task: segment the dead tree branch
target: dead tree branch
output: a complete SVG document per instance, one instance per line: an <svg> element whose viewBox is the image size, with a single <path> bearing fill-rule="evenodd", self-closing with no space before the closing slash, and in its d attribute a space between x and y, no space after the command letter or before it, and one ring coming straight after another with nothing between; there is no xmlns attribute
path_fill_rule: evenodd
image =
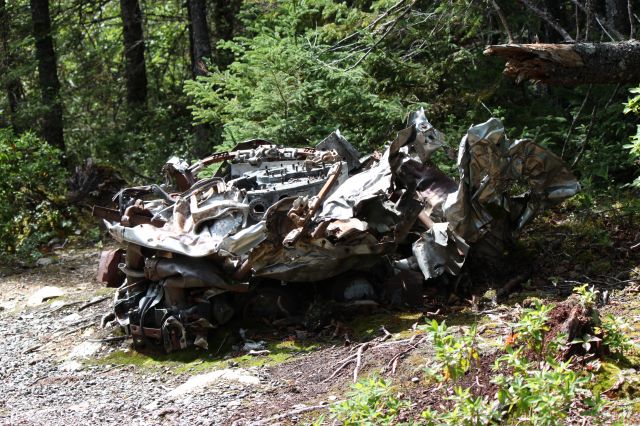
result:
<svg viewBox="0 0 640 426"><path fill-rule="evenodd" d="M528 0L519 0L528 8L540 18L553 28L562 36L565 42L571 43L575 41L567 31L559 25L559 23L545 11L540 9L534 5Z"/></svg>
<svg viewBox="0 0 640 426"><path fill-rule="evenodd" d="M507 34L509 42L509 44L511 44L515 43L515 40L508 24L508 22L496 0L491 0L492 5L498 16L504 29Z"/></svg>
<svg viewBox="0 0 640 426"><path fill-rule="evenodd" d="M616 41L615 38L619 40L623 40L626 38L622 34L608 24L606 20L605 20L598 14L593 9L589 10L577 0L570 0L586 14L592 14L605 33L610 37L612 41Z"/></svg>
<svg viewBox="0 0 640 426"><path fill-rule="evenodd" d="M636 83L640 82L640 42L632 41L625 42L558 44L513 44L488 46L484 51L486 55L502 57L506 59L504 73L520 82L527 80L538 81L553 85L574 86L584 84L595 84Z"/></svg>

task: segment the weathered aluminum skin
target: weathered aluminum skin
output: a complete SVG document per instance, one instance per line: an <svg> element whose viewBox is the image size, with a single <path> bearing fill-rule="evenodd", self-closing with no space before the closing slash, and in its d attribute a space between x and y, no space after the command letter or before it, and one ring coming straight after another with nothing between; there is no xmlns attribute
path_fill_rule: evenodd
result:
<svg viewBox="0 0 640 426"><path fill-rule="evenodd" d="M118 194L119 210L102 209L110 234L128 250L120 269L127 278L116 291L115 318L138 339L159 341L168 352L193 344L206 347L207 330L227 321L236 310L228 294L259 290L260 280L277 280L283 282L330 282L332 278L385 264L390 278L411 274L429 280L445 275L460 275L469 254L490 259L499 258L515 236L538 212L577 193L581 186L560 158L530 140L508 141L502 123L494 118L469 129L458 149L458 181L442 172L431 160L432 153L445 146L444 136L429 123L422 109L410 115L409 123L383 151L364 158L336 131L314 148L281 148L261 139L241 143L236 151L215 154L192 165L173 157L164 168L179 190L175 193L155 185L125 189ZM214 178L198 179L197 174L213 163L222 163ZM371 297L374 288L357 277L359 293ZM516 186L525 190L523 194L511 194ZM280 306L275 312L288 312ZM144 200L152 194L159 198Z"/></svg>

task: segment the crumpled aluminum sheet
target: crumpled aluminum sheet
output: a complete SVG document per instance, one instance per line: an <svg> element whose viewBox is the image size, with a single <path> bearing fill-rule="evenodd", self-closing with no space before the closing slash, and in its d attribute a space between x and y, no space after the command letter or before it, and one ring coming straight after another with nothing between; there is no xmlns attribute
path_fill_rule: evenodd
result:
<svg viewBox="0 0 640 426"><path fill-rule="evenodd" d="M114 223L105 222L107 229L115 240L122 243L126 242L157 250L161 250L193 257L202 257L218 253L229 256L237 256L253 248L264 239L264 226L256 226L246 227L249 205L241 201L241 192L234 188L230 188L222 193L205 193L204 199L198 202L196 193L190 191L183 195L173 206L173 213L165 225L160 228L149 224L145 224L129 227Z"/></svg>
<svg viewBox="0 0 640 426"><path fill-rule="evenodd" d="M426 279L436 278L446 272L452 275L458 275L462 270L469 247L464 240L453 233L448 227L449 223L434 223L432 228L421 234L420 238L412 244L412 251L419 267Z"/></svg>
<svg viewBox="0 0 640 426"><path fill-rule="evenodd" d="M422 109L411 115L408 127L400 131L377 162L360 172L359 153L336 131L316 146L327 151L308 151L309 159L342 158L350 171L357 171L344 181L344 171L337 186L329 189L317 213L309 207L316 198L297 197L298 201L276 202L257 224L247 225L249 204L238 189L222 182L196 182L175 204L165 226L160 228L145 224L132 227L112 223L106 224L116 240L193 257L216 255L236 258L248 255L254 275L292 281L317 281L372 262L384 255L395 255L396 248L412 230L419 235L412 248L416 263L427 280L446 273L459 274L470 248L482 241L487 255L500 255L513 236L542 209L566 199L579 191L580 185L561 159L528 139L509 143L503 125L496 117L470 128L460 143L458 158L459 182L455 182L430 163L432 153L445 145L443 134L431 126ZM240 152L232 159L236 168L243 167L245 157L249 168L263 156L293 160L300 150L263 145ZM519 197L509 195L510 187L524 182L530 191ZM304 235L290 246L282 243L297 234ZM182 171L187 166L173 159ZM313 216L298 223L305 214Z"/></svg>
<svg viewBox="0 0 640 426"><path fill-rule="evenodd" d="M225 324L237 311L229 293L260 291L261 278L293 282L332 282L331 278L353 271L355 275L381 265L382 281L399 281L406 291L404 277L412 277L418 300L421 273L426 281L445 275L460 275L469 256L481 258L488 265L502 255L517 233L541 210L578 193L580 185L561 159L530 140L508 141L502 122L494 118L470 128L460 143L457 161L460 181L454 180L431 162L432 153L445 146L444 135L429 123L422 109L410 115L408 126L400 131L381 156L377 152L364 160L337 130L314 148L282 148L260 139L240 143L235 151L216 153L190 166L180 159L171 159L164 169L181 194L170 194L157 185L129 188L118 193L119 210L100 208L111 236L127 246L124 264L120 268L126 277L116 291L114 310L116 320L138 339L154 338L168 352L192 345L207 348L207 331L216 324ZM371 282L350 285L347 299L376 296ZM214 177L198 180L198 173L213 163L223 163ZM512 195L514 187L527 189L524 194ZM160 199L146 201L141 197L153 194Z"/></svg>
<svg viewBox="0 0 640 426"><path fill-rule="evenodd" d="M519 140L509 144L502 122L495 118L491 118L487 122L471 127L460 143L457 163L460 176L458 190L449 194L443 206L444 217L450 223L450 229L471 245L483 239L492 240L494 255L500 255L506 243L539 211L574 195L580 190L580 185L561 158L530 140ZM515 183L526 184L529 192L516 197L509 196L509 191Z"/></svg>

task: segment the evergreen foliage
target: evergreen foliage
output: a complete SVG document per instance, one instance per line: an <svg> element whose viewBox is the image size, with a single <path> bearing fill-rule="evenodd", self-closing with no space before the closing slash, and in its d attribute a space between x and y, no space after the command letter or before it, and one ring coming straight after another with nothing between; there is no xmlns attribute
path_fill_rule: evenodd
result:
<svg viewBox="0 0 640 426"><path fill-rule="evenodd" d="M423 106L431 122L444 133L451 148L455 148L469 125L484 121L491 115L500 117L511 131L510 138L530 137L556 152L573 165L586 189L611 190L638 179L638 137L629 142L637 123L636 114L622 114L629 87L610 85L572 88L552 87L529 82L517 84L502 75L503 62L483 55L485 45L508 42L508 34L493 4L499 4L515 42L559 41L557 32L521 2L394 0L249 0L228 2L206 2L213 53L204 70L205 75L193 80L189 19L184 0L157 1L139 0L143 19L148 96L145 105L127 106L122 20L119 1L81 2L77 0L60 0L49 4L63 109L66 152L60 153L69 171L89 157L116 168L131 184L160 178L161 165L173 154L194 160L196 148L204 146L196 136L196 125L209 124L204 149L220 152L247 138L264 138L286 145L315 145L337 127L364 154L391 140L411 111ZM5 24L0 30L0 88L0 128L13 127L16 139L40 130L45 106L41 101L29 0L3 1ZM575 20L575 8L570 0L564 0L549 11L578 40L599 41L607 36L599 25L586 26ZM435 156L443 168L454 166L446 155ZM637 111L633 98L625 110Z"/></svg>

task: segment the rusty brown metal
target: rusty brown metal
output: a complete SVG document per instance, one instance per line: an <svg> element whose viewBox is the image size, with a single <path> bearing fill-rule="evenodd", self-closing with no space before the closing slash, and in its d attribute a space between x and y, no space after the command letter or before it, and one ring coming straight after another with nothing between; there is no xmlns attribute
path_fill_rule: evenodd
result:
<svg viewBox="0 0 640 426"><path fill-rule="evenodd" d="M144 336L155 339L160 340L162 339L162 334L161 329L157 328L147 327L141 327L137 325L132 324L130 327L131 335L143 337L142 331L144 331Z"/></svg>
<svg viewBox="0 0 640 426"><path fill-rule="evenodd" d="M106 250L101 253L99 261L97 277L97 281L106 283L108 287L114 288L120 286L124 277L120 270L119 271L118 266L122 261L124 250L120 249L114 249L112 250Z"/></svg>
<svg viewBox="0 0 640 426"><path fill-rule="evenodd" d="M157 227L162 227L166 222L160 218L154 218L149 214L143 214L136 212L129 211L129 215L126 221L127 225L125 226L136 226L142 224L150 224ZM93 206L92 211L92 215L95 217L107 220L113 222L121 222L123 215L118 210L100 206Z"/></svg>

